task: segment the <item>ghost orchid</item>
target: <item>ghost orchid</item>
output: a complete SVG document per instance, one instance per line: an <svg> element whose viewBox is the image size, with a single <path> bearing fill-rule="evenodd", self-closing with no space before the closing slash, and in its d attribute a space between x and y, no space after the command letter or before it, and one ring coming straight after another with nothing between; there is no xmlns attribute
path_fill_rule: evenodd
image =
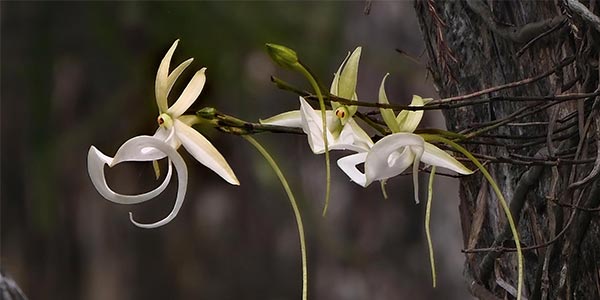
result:
<svg viewBox="0 0 600 300"><path fill-rule="evenodd" d="M423 111L415 111L403 110L396 117L392 109L382 109L381 113L384 120L393 133L381 139L367 152L361 152L338 159L338 166L356 183L364 187L377 180L383 181L400 174L412 165L415 199L418 204L418 168L420 162L433 166L439 166L456 172L460 174L469 174L473 172L450 155L434 145L423 140L422 136L412 133L417 127L423 115ZM388 103L384 87L386 76L383 80L380 88L379 99L380 103ZM423 106L426 100L414 95L411 106ZM357 165L364 163L364 172L359 171Z"/></svg>
<svg viewBox="0 0 600 300"><path fill-rule="evenodd" d="M187 184L187 166L176 150L182 145L198 161L216 173L228 182L235 185L240 184L227 162L214 146L204 136L190 127L200 120L194 115L182 115L193 103L200 93L206 80L205 73L205 67L197 71L178 99L172 106L168 107L167 97L175 81L192 61L191 58L182 63L169 74L169 66L171 58L178 44L178 39L169 50L161 62L157 73L155 87L156 97L159 113L157 120L159 127L153 136L137 136L125 142L113 157L106 156L92 145L88 153L88 172L93 184L101 195L110 201L122 204L132 204L144 202L157 196L167 187L172 175L172 165L176 168L178 176L178 192L175 206L170 214L162 220L151 224L142 224L134 221L130 214L131 221L137 226L145 228L155 228L168 223L176 216L184 200ZM122 162L131 161L150 161L154 162L165 157L170 161L167 174L160 186L149 192L136 195L124 195L114 192L107 184L104 172L104 165L112 167Z"/></svg>
<svg viewBox="0 0 600 300"><path fill-rule="evenodd" d="M213 145L203 136L191 127L194 123L198 122L198 117L191 115L183 115L184 112L192 105L203 89L206 79L205 72L206 68L203 68L196 72L193 77L175 103L170 107L168 107L168 96L175 82L181 74L193 60L192 57L176 67L170 75L169 70L170 61L178 43L178 39L174 43L161 62L157 74L155 88L156 98L159 114L157 120L159 127L154 136L163 139L176 149L182 144L191 155L198 161L212 170L228 182L235 185L239 185L239 182L231 169L223 157Z"/></svg>
<svg viewBox="0 0 600 300"><path fill-rule="evenodd" d="M342 105L336 102L332 102L332 109L325 112L326 117L327 139L328 149L335 150L342 150L346 149L361 152L367 151L372 147L373 143L367 133L354 121L352 117L357 111L357 106L350 106ZM264 124L268 124L302 128L307 135L309 144L312 151L316 154L321 154L325 152L325 143L323 135L323 120L320 112L312 108L304 98L300 97L300 110L286 112L261 121ZM348 99L357 100L356 91L355 93L361 48L359 47L345 58L335 74L330 90L330 94Z"/></svg>

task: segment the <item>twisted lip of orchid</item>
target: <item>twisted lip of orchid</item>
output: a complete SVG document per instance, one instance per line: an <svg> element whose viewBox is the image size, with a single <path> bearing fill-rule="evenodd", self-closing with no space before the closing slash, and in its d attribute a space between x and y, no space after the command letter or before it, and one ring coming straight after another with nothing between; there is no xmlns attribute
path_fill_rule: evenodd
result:
<svg viewBox="0 0 600 300"><path fill-rule="evenodd" d="M424 111L415 111L403 110L396 116L392 110L381 108L381 114L386 124L393 133L383 138L373 145L367 153L358 153L344 157L338 160L338 166L356 183L365 187L378 180L383 181L400 174L412 165L412 172L415 200L418 204L418 168L421 161L426 164L445 168L464 175L474 173L444 151L434 145L423 140L421 136L411 133L416 129L422 118ZM385 75L382 81L379 92L379 103L389 104L385 90L385 81L389 74ZM410 106L423 106L427 100L415 95ZM364 163L364 172L360 171L357 166Z"/></svg>
<svg viewBox="0 0 600 300"><path fill-rule="evenodd" d="M135 204L144 202L154 198L163 192L168 185L172 176L172 167L174 166L177 172L178 180L178 189L175 204L170 214L163 219L157 222L149 224L140 223L135 221L130 212L130 219L132 223L139 227L146 228L154 228L159 227L168 223L176 217L183 203L187 189L188 173L186 165L183 159L174 148L163 141L151 136L136 136L127 141L119 148L114 157L110 157L105 155L93 146L91 146L88 152L88 172L92 182L98 192L105 198L110 201L121 204ZM168 157L168 172L160 185L156 188L148 192L135 195L123 195L112 190L108 185L106 179L104 166L107 165L111 168L118 164L123 162L144 161L153 161L164 157Z"/></svg>
<svg viewBox="0 0 600 300"><path fill-rule="evenodd" d="M344 157L338 160L338 166L356 183L364 187L377 180L384 180L399 175L412 165L412 171L415 199L417 203L419 202L418 195L418 167L421 162L429 165L442 167L465 175L474 173L453 157L441 149L430 143L426 142L418 135L404 132L392 134L385 137L378 141L368 152L358 153ZM364 162L364 172L362 172L356 167Z"/></svg>

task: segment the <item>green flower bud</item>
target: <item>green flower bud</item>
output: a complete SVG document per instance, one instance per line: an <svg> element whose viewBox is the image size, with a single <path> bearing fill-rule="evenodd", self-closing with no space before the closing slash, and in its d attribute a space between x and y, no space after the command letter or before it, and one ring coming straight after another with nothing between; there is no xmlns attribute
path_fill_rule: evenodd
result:
<svg viewBox="0 0 600 300"><path fill-rule="evenodd" d="M281 45L266 43L266 48L267 52L273 61L274 61L279 65L286 68L295 69L298 62L298 57L295 51L291 49Z"/></svg>
<svg viewBox="0 0 600 300"><path fill-rule="evenodd" d="M196 115L199 117L209 120L216 118L217 111L215 108L211 107L204 107L196 112Z"/></svg>

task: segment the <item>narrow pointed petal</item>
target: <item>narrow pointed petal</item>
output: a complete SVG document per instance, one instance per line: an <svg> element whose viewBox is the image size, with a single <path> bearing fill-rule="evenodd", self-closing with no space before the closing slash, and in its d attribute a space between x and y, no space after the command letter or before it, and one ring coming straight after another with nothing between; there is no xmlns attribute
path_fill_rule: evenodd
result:
<svg viewBox="0 0 600 300"><path fill-rule="evenodd" d="M392 133L396 133L400 132L400 128L396 120L395 114L392 109L388 109L380 108L381 114L385 122L388 127L392 132ZM381 83L379 91L379 104L389 104L389 102L385 90L385 82L390 73L387 73L384 77Z"/></svg>
<svg viewBox="0 0 600 300"><path fill-rule="evenodd" d="M424 140L418 135L407 133L399 133L385 136L371 148L365 162L365 172L368 182L390 178L399 175L413 163L415 158L415 153L410 149L413 147L423 147Z"/></svg>
<svg viewBox="0 0 600 300"><path fill-rule="evenodd" d="M338 166L349 176L352 181L364 187L368 186L372 182L368 182L365 174L359 170L358 171L357 165L364 163L368 153L366 152L362 152L340 158L337 162Z"/></svg>
<svg viewBox="0 0 600 300"><path fill-rule="evenodd" d="M263 120L258 120L262 124L266 124L284 126L302 128L302 119L301 115L300 110L291 111L282 113L277 115Z"/></svg>
<svg viewBox="0 0 600 300"><path fill-rule="evenodd" d="M178 138L189 153L198 161L216 173L229 183L235 185L239 185L239 182L234 173L224 158L212 144L207 139L194 129L178 120L175 120L174 124L176 132Z"/></svg>
<svg viewBox="0 0 600 300"><path fill-rule="evenodd" d="M424 110L416 111L402 110L397 118L397 123L399 124L399 128L401 132L413 132L418 126L423 116ZM422 107L425 103L423 99L419 96L413 94L413 100L409 106L414 107Z"/></svg>
<svg viewBox="0 0 600 300"><path fill-rule="evenodd" d="M108 185L106 181L104 165L114 166L116 164L114 159L105 155L92 145L88 153L88 173L93 184L97 191L106 199L113 202L123 204L134 204L143 202L151 199L159 195L169 184L172 174L172 167L169 163L168 171L163 181L158 187L151 191L136 195L124 195L113 191ZM152 160L153 156L143 156L141 153L143 149L147 147L142 148L135 144L136 140L133 138L123 144L117 153L121 157L121 161L145 161ZM150 148L155 146L149 145Z"/></svg>
<svg viewBox="0 0 600 300"><path fill-rule="evenodd" d="M474 173L457 160L453 157L441 149L430 143L425 142L424 152L421 161L426 164L445 168L451 170L460 174L468 175Z"/></svg>
<svg viewBox="0 0 600 300"><path fill-rule="evenodd" d="M342 70L339 78L338 91L338 96L348 99L351 99L355 93L356 89L358 70L361 52L361 47L357 47L352 53L346 62Z"/></svg>
<svg viewBox="0 0 600 300"><path fill-rule="evenodd" d="M174 84L179 77L188 66L193 62L193 58L189 58L189 59L185 61L182 63L177 67L168 75L167 82L167 88L166 92L167 98Z"/></svg>
<svg viewBox="0 0 600 300"><path fill-rule="evenodd" d="M336 73L334 74L334 78L331 85L330 90L330 94L334 95L339 96L339 92L338 91L340 76L342 72L343 67L350 56L350 52L348 52L348 54L340 65ZM335 110L340 106L342 105L337 102L331 102L332 108Z"/></svg>
<svg viewBox="0 0 600 300"><path fill-rule="evenodd" d="M168 77L170 62L172 58L174 52L177 47L179 40L176 40L168 51L165 56L162 60L159 66L156 77L155 86L155 94L158 108L160 113L166 112L168 108L167 96L169 88L168 87Z"/></svg>
<svg viewBox="0 0 600 300"><path fill-rule="evenodd" d="M131 211L129 214L131 222L135 225L142 228L154 228L162 226L168 223L176 217L184 201L187 188L188 178L188 173L187 168L183 159L177 152L177 151L167 144L153 137L147 136L140 136L130 139L135 141L133 147L141 149L149 147L154 147L168 155L169 159L169 173L171 169L171 164L173 164L177 172L178 180L178 187L176 200L173 208L167 217L157 222L148 224L138 222L134 220ZM117 158L118 154L114 157Z"/></svg>
<svg viewBox="0 0 600 300"><path fill-rule="evenodd" d="M175 119L182 115L194 102L200 94L204 86L206 79L205 72L206 68L202 68L201 70L197 71L180 96L176 102L169 108L167 112Z"/></svg>

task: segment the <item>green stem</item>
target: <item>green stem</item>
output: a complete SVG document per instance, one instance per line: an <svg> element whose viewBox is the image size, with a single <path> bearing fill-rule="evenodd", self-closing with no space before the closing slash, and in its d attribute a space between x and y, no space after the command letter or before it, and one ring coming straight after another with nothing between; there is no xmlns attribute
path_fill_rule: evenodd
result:
<svg viewBox="0 0 600 300"><path fill-rule="evenodd" d="M507 217L509 225L511 231L516 245L517 255L518 278L517 291L517 300L521 300L523 281L523 271L524 273L523 258L521 245L517 229L513 216L505 199L498 186L485 167L467 150L451 140L436 135L426 134L420 134L427 141L436 141L444 143L456 149L472 161L476 165L492 187L499 201L501 206Z"/></svg>
<svg viewBox="0 0 600 300"><path fill-rule="evenodd" d="M299 236L301 249L302 271L302 300L307 300L308 288L307 256L307 254L303 224L300 212L297 203L286 179L278 166L274 160L264 147L257 142L253 137L246 135L242 135L249 142L260 152L270 165L276 174L285 190L293 210L297 225Z"/></svg>
<svg viewBox="0 0 600 300"><path fill-rule="evenodd" d="M425 219L425 229L428 246L429 252L429 256L431 268L432 276L432 284L435 289L436 286L436 278L435 261L433 247L432 239L430 230L430 226L431 206L433 195L433 185L434 177L436 169L436 166L432 166L432 167L429 179L428 188L428 194L426 206Z"/></svg>
<svg viewBox="0 0 600 300"><path fill-rule="evenodd" d="M325 216L328 208L330 195L330 183L331 179L330 160L327 135L327 130L326 109L322 93L319 85L312 75L301 63L296 64L297 68L308 80L312 87L315 91L319 100L319 104L321 112L323 132L322 132L324 143L325 152L326 168L326 190L325 203L323 211L323 216Z"/></svg>

